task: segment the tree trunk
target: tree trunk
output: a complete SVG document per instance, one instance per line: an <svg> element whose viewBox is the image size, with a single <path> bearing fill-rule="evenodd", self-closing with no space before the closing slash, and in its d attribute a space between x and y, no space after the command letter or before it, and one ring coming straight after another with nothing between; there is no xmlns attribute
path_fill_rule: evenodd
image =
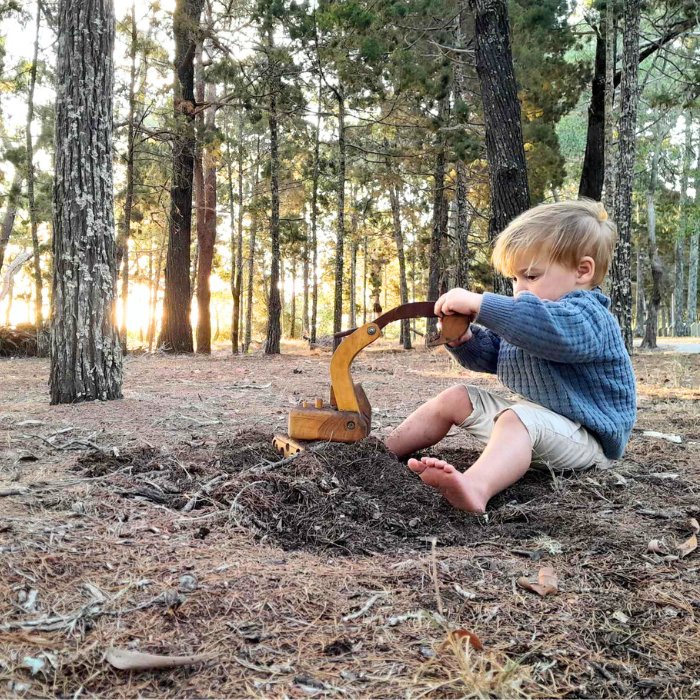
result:
<svg viewBox="0 0 700 700"><path fill-rule="evenodd" d="M245 342L243 346L243 352L248 353L252 338L252 317L254 274L254 261L256 241L257 225L257 210L255 206L255 198L257 193L258 183L258 170L260 155L260 140L258 136L257 145L257 155L255 165L255 176L252 194L253 205L251 215L248 267L247 310L247 315L245 327Z"/></svg>
<svg viewBox="0 0 700 700"><path fill-rule="evenodd" d="M197 354L211 354L211 298L210 279L212 271L217 223L217 179L216 162L211 147L207 146L203 154L202 160L204 200L203 226L197 237L199 254L197 276L197 302L198 306L197 341ZM215 119L216 106L209 106L205 112L205 132L208 137L213 136L216 128ZM210 81L206 86L206 102L216 103L216 85Z"/></svg>
<svg viewBox="0 0 700 700"><path fill-rule="evenodd" d="M467 197L467 183L466 164L460 160L456 167L456 202L457 206L456 229L457 246L456 261L456 286L462 288L469 289L469 233L471 224L469 215Z"/></svg>
<svg viewBox="0 0 700 700"><path fill-rule="evenodd" d="M353 214L353 234L350 243L350 281L349 327L353 329L357 325L356 321L357 317L356 310L356 287L357 265L357 242L355 237L357 214Z"/></svg>
<svg viewBox="0 0 700 700"><path fill-rule="evenodd" d="M285 267L284 260L280 260L280 270L279 281L281 316L281 334L283 338L285 335L284 329L285 323Z"/></svg>
<svg viewBox="0 0 700 700"><path fill-rule="evenodd" d="M317 229L318 207L318 191L319 169L320 143L321 112L322 108L322 78L319 76L318 109L315 136L312 193L311 223L312 235L311 244L313 280L311 319L310 337L311 343L315 343L317 338L318 281L318 272L317 268L318 262Z"/></svg>
<svg viewBox="0 0 700 700"><path fill-rule="evenodd" d="M0 231L0 272L2 269L4 261L6 248L13 230L21 189L22 178L19 168L15 168L13 179L10 190L7 196L7 206Z"/></svg>
<svg viewBox="0 0 700 700"><path fill-rule="evenodd" d="M154 285L154 290L151 311L152 324L150 330L148 342L149 342L149 351L152 351L156 333L156 310L159 290L163 259L165 251L166 238L164 233L163 235L159 251L156 269L156 273Z"/></svg>
<svg viewBox="0 0 700 700"><path fill-rule="evenodd" d="M623 68L620 97L618 184L616 198L616 220L618 227L618 240L612 264L611 289L611 309L617 319L621 329L626 348L631 352L633 343L632 320L631 245L632 197L634 181L634 171L638 98L638 64L639 44L640 0L629 0L625 5L624 11L623 52Z"/></svg>
<svg viewBox="0 0 700 700"><path fill-rule="evenodd" d="M615 210L615 201L616 161L614 151L614 138L613 134L614 116L614 102L615 86L614 82L617 29L615 15L615 0L609 0L605 13L605 26L606 66L604 94L604 147L602 156L604 160L604 185L605 199L604 204L608 214L613 214Z"/></svg>
<svg viewBox="0 0 700 700"><path fill-rule="evenodd" d="M530 207L530 199L519 102L510 46L510 36L506 0L469 0L475 14L476 67L480 82L486 131L486 143L490 175L491 214L488 235L492 245L499 233L516 217ZM512 294L511 282L498 274L494 274L494 293Z"/></svg>
<svg viewBox="0 0 700 700"><path fill-rule="evenodd" d="M694 202L695 214L691 218L691 222L692 230L690 239L689 260L688 283L687 320L688 324L696 323L698 319L697 312L697 291L700 229L700 163L696 169L695 184L695 195Z"/></svg>
<svg viewBox="0 0 700 700"><path fill-rule="evenodd" d="M131 14L130 76L129 93L129 107L127 131L127 177L124 212L123 230L118 248L118 255L121 248L122 267L122 322L120 334L123 354L127 354L128 302L129 274L129 245L131 220L134 192L135 128L134 128L135 108L136 56L137 40L137 31L135 13L135 3L132 3Z"/></svg>
<svg viewBox="0 0 700 700"><path fill-rule="evenodd" d="M652 164L646 196L648 235L648 253L652 277L652 291L647 310L645 333L641 347L655 350L657 346L658 314L662 299L663 269L658 253L656 234L655 194L658 181L658 169L663 141L668 131L668 124L664 121L656 124L656 141L652 157Z"/></svg>
<svg viewBox="0 0 700 700"><path fill-rule="evenodd" d="M290 332L289 337L293 340L296 336L296 289L297 267L297 263L295 259L292 263L291 271L292 275L292 288L290 310Z"/></svg>
<svg viewBox="0 0 700 700"><path fill-rule="evenodd" d="M56 75L59 86L56 103L53 265L53 320L51 326L51 357L50 390L52 404L73 403L84 400L121 398L122 353L114 315L116 296L116 249L114 233L112 166L112 102L114 75L113 56L115 25L112 3L107 0L62 0L59 5Z"/></svg>
<svg viewBox="0 0 700 700"><path fill-rule="evenodd" d="M405 258L403 234L401 220L399 191L397 186L392 185L389 192L393 221L393 228L394 240L396 245L399 265L400 285L400 303L404 304L408 303L408 291ZM401 335L404 349L409 350L412 348L409 319L403 319L401 322Z"/></svg>
<svg viewBox="0 0 700 700"><path fill-rule="evenodd" d="M436 301L440 295L440 281L442 230L442 224L445 192L444 194L445 159L444 136L438 132L435 138L435 162L433 174L433 214L428 276L429 280L428 299ZM444 119L446 98L442 98L439 103L438 112L438 124L442 125ZM437 327L436 319L430 317L427 321L428 333L434 333Z"/></svg>
<svg viewBox="0 0 700 700"><path fill-rule="evenodd" d="M458 159L456 166L456 236L457 240L456 263L456 286L467 289L469 288L469 273L468 240L470 224L467 195L467 173L466 164L463 159ZM454 65L455 97L460 100L465 101L466 90L462 54L456 56ZM464 34L462 27L467 15L466 10L462 3L460 15L456 19L456 43L460 48L464 48Z"/></svg>
<svg viewBox="0 0 700 700"><path fill-rule="evenodd" d="M591 86L591 100L589 105L588 114L587 142L578 194L579 198L586 197L599 202L603 189L605 170L605 153L603 147L605 140L606 106L606 35L601 24L596 30L596 47L593 78ZM606 14L610 13L612 3L608 1L608 8Z"/></svg>
<svg viewBox="0 0 700 700"><path fill-rule="evenodd" d="M233 239L234 232L233 221L233 204L231 204L232 242L231 246L232 254L232 283L233 301L232 324L232 353L238 354L241 310L243 263L242 264L243 225L243 121L242 110L239 114L238 137L238 229L237 252L234 260L233 252L235 247ZM230 195L233 196L233 186L230 182Z"/></svg>
<svg viewBox="0 0 700 700"><path fill-rule="evenodd" d="M279 80L275 77L270 92L269 107L270 154L271 164L271 212L270 227L271 247L271 269L269 291L268 320L265 347L265 354L280 354L281 329L280 320L282 310L281 305L279 285L280 265L280 232L279 209L279 165L278 142L277 107L276 103ZM272 28L268 27L268 47L272 50L273 42Z"/></svg>
<svg viewBox="0 0 700 700"><path fill-rule="evenodd" d="M635 323L634 336L637 338L642 338L644 334L645 312L646 305L644 287L644 272L643 257L640 249L638 249L636 254L637 258L636 263L636 304Z"/></svg>
<svg viewBox="0 0 700 700"><path fill-rule="evenodd" d="M175 70L176 74L174 108L177 125L172 140L173 156L169 242L165 274L165 290L162 325L159 343L169 352L193 352L193 341L190 317L190 262L192 190L195 144L193 117L195 105L193 60L195 51L195 37L200 21L204 0L177 0L173 22L173 30L175 38Z"/></svg>
<svg viewBox="0 0 700 700"><path fill-rule="evenodd" d="M367 261L368 257L367 240L367 235L364 235L363 240L363 325L367 324Z"/></svg>
<svg viewBox="0 0 700 700"><path fill-rule="evenodd" d="M336 93L338 102L338 189L337 193L338 203L336 247L335 252L335 284L333 332L338 334L342 329L343 276L344 264L345 212L346 151L345 132L345 95L343 86L339 85ZM334 351L341 342L341 338L334 338L333 346Z"/></svg>
<svg viewBox="0 0 700 700"><path fill-rule="evenodd" d="M687 111L685 117L685 139L680 188L680 210L679 223L676 235L675 260L675 316L674 335L679 336L686 336L688 331L684 315L685 309L684 301L685 297L685 246L688 224L688 185L692 151L692 122Z"/></svg>
<svg viewBox="0 0 700 700"><path fill-rule="evenodd" d="M303 298L302 335L308 335L309 331L309 249L308 235L304 241L303 258L303 268L302 272L303 276Z"/></svg>
<svg viewBox="0 0 700 700"><path fill-rule="evenodd" d="M34 190L33 140L31 130L34 113L34 97L36 82L41 11L40 3L37 1L36 16L36 30L33 57L30 73L26 129L28 204L33 251L34 265L35 300L35 319L37 334L37 356L46 356L48 350L43 339L43 288L37 227L37 217Z"/></svg>

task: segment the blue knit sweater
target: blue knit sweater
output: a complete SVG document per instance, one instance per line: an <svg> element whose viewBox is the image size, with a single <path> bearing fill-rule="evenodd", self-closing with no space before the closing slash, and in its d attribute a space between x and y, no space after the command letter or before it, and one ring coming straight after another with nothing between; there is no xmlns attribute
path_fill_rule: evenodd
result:
<svg viewBox="0 0 700 700"><path fill-rule="evenodd" d="M502 383L527 399L581 424L598 438L607 457L615 460L622 456L635 420L636 396L634 373L616 320L608 310L610 300L598 290L571 292L555 302L542 300L527 291L514 298L485 293L476 321L480 326L471 326L473 338L459 347L449 349L460 364L471 370L497 374Z"/></svg>

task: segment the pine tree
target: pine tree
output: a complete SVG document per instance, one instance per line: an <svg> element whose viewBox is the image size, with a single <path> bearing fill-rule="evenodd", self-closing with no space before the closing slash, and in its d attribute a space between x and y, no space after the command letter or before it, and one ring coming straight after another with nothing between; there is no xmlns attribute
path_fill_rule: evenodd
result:
<svg viewBox="0 0 700 700"><path fill-rule="evenodd" d="M52 404L121 398L122 356L118 330L114 321L116 262L112 192L112 94L114 78L113 55L115 24L112 3L108 0L60 0L58 19L56 130L56 161L54 191L53 292L53 320L51 328L51 362L50 387Z"/></svg>

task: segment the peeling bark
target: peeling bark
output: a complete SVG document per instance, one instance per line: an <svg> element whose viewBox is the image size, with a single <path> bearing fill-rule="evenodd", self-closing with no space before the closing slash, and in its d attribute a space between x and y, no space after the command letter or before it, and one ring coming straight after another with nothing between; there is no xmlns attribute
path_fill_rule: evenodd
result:
<svg viewBox="0 0 700 700"><path fill-rule="evenodd" d="M56 137L55 151L53 269L53 321L51 325L51 358L50 391L52 405L94 399L106 400L121 398L122 352L114 316L116 297L116 245L114 232L112 162L112 100L114 76L113 55L115 24L112 3L108 0L62 0L59 6L57 60Z"/></svg>

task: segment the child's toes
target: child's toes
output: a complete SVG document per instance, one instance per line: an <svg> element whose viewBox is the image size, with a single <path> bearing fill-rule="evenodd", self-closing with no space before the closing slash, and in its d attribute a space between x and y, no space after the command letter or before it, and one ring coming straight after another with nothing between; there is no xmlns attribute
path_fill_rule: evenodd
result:
<svg viewBox="0 0 700 700"><path fill-rule="evenodd" d="M450 474L455 472L455 470L454 466L447 463L444 465L443 470L446 474Z"/></svg>
<svg viewBox="0 0 700 700"><path fill-rule="evenodd" d="M435 460L435 464L433 465L434 467L442 470L447 466L449 466L448 463L443 460Z"/></svg>
<svg viewBox="0 0 700 700"><path fill-rule="evenodd" d="M408 460L408 466L414 473L421 474L427 467L422 461L420 462L417 460L412 458Z"/></svg>
<svg viewBox="0 0 700 700"><path fill-rule="evenodd" d="M423 457L421 461L427 467L435 467L438 461L436 458L430 457Z"/></svg>

